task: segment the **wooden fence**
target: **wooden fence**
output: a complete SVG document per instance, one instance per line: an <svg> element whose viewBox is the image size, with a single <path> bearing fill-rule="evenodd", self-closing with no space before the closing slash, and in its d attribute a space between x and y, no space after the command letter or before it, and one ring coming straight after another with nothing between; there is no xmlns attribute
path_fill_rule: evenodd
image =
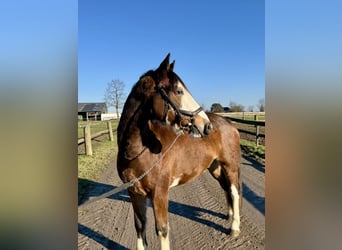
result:
<svg viewBox="0 0 342 250"><path fill-rule="evenodd" d="M100 131L93 134L91 134L91 128L90 130L91 124L87 124L83 126L81 126L84 130L84 137L78 139L78 145L85 143L85 149L86 155L92 155L92 145L91 140L102 135L107 134L109 135L109 140L112 141L114 140L113 133L112 125L111 121L107 121L107 129L105 130Z"/></svg>
<svg viewBox="0 0 342 250"><path fill-rule="evenodd" d="M235 123L240 124L252 125L254 129L250 130L237 126L239 132L251 135L255 137L256 146L260 145L260 138L265 138L265 133L263 133L264 129L261 131L260 127L265 127L265 120L261 121L258 120L258 115L265 119L265 112L241 112L237 113L216 113L229 119ZM93 151L92 150L92 145L91 140L102 135L108 134L110 142L114 140L113 133L112 125L111 121L107 121L107 129L91 134L91 124L81 125L83 129L83 137L78 139L78 145L85 144L85 149L86 155L92 155ZM249 120L238 118L237 117L247 118L248 116L250 119L251 115L255 120Z"/></svg>
<svg viewBox="0 0 342 250"><path fill-rule="evenodd" d="M238 127L239 132L245 133L250 135L255 136L255 141L257 146L261 145L260 144L260 138L265 138L265 133L262 133L260 128L265 126L265 120L261 121L258 120L258 116L262 116L264 120L265 118L265 112L241 112L237 113L216 113L218 114L229 119L235 123L245 124L249 125L253 125L254 129L254 131L253 131ZM251 120L247 120L244 118L248 116L251 116L255 119ZM243 118L236 118L236 116L239 116Z"/></svg>

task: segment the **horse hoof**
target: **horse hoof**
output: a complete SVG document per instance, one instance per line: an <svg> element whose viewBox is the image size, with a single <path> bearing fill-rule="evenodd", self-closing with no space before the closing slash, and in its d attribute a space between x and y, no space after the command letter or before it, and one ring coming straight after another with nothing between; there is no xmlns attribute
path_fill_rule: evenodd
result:
<svg viewBox="0 0 342 250"><path fill-rule="evenodd" d="M239 230L231 230L231 236L234 237L234 238L239 236L240 232Z"/></svg>

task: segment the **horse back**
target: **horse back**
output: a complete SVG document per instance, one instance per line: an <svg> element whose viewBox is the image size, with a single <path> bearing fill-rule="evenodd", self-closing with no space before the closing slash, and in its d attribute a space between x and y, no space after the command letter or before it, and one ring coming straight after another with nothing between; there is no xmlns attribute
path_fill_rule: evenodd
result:
<svg viewBox="0 0 342 250"><path fill-rule="evenodd" d="M220 144L220 153L222 157L228 159L238 161L240 160L240 137L239 133L237 129L229 119L213 113L206 113L212 123L213 127L213 132L218 134L217 138L214 139L215 142Z"/></svg>

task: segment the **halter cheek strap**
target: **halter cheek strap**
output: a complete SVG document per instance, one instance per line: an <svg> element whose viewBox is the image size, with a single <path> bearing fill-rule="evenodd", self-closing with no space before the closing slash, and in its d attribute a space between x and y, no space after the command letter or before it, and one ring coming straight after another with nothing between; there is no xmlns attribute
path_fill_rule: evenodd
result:
<svg viewBox="0 0 342 250"><path fill-rule="evenodd" d="M168 112L169 107L168 109L168 103L166 102L164 102L164 108L162 116L162 120L165 120L167 116Z"/></svg>
<svg viewBox="0 0 342 250"><path fill-rule="evenodd" d="M192 117L196 115L200 112L203 111L202 107L200 107L194 111L188 111L180 109L179 110L181 114L186 115Z"/></svg>
<svg viewBox="0 0 342 250"><path fill-rule="evenodd" d="M204 109L201 108L203 107L200 107L194 111L188 111L180 109L174 104L165 91L163 87L159 86L157 86L157 90L161 95L165 102L163 114L163 119L165 119L168 111L168 106L170 105L173 109L175 112L176 116L176 120L180 120L180 125L183 120L182 115L189 116L191 122L189 123L188 124L189 127L193 127L203 136L200 130L193 124L194 116L195 116ZM183 127L185 126L180 126Z"/></svg>
<svg viewBox="0 0 342 250"><path fill-rule="evenodd" d="M160 93L166 104L171 106L174 110L176 114L176 118L180 118L181 120L181 112L178 108L170 99L166 93L163 87L158 86L157 89L158 92ZM168 107L166 106L165 106L166 108ZM165 113L165 110L164 111Z"/></svg>

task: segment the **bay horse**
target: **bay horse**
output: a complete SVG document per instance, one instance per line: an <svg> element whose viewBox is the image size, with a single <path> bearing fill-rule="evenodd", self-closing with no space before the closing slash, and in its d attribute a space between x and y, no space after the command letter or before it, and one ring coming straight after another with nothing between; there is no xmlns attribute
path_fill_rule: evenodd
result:
<svg viewBox="0 0 342 250"><path fill-rule="evenodd" d="M216 115L204 112L194 99L178 75L173 71L174 61L169 65L169 53L156 70L151 70L141 76L139 80L133 87L125 103L117 130L118 146L117 168L119 176L124 183L136 180L133 186L128 189L134 212L135 227L137 234L137 249L143 249L147 248L146 231L146 219L147 199L151 200L155 218L156 232L160 239L162 249L170 249L169 238L168 211L168 197L170 188L179 185L184 184L194 179L207 169L226 192L228 207L228 214L233 217L231 232L232 236L239 236L240 230L241 185L239 181L240 151L240 138L237 129L226 119Z"/></svg>

